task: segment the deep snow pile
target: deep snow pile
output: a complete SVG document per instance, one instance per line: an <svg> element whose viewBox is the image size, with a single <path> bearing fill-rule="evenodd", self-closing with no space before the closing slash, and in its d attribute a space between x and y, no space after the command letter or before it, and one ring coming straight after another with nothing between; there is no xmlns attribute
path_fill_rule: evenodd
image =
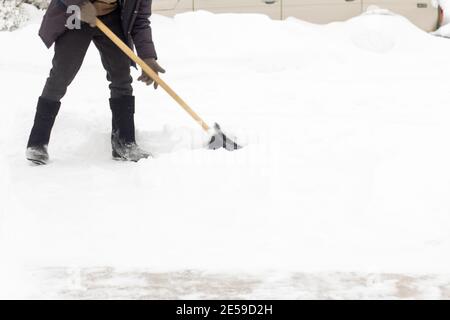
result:
<svg viewBox="0 0 450 320"><path fill-rule="evenodd" d="M21 26L27 19L26 13L23 7L19 5L19 0L0 0L0 32L5 30L9 31L14 30Z"/></svg>
<svg viewBox="0 0 450 320"><path fill-rule="evenodd" d="M98 54L92 47L81 71L65 99L53 133L50 150L54 162L46 167L33 167L24 161L24 148L33 118L35 105L50 67L52 52L45 49L37 36L37 21L13 33L0 33L0 42L9 44L0 51L0 86L3 90L0 108L0 192L1 196L0 247L3 268L18 266L139 266L156 270L200 269L205 270L263 270L393 272L448 272L450 265L450 114L449 65L450 40L429 36L399 16L366 14L343 23L318 26L291 19L281 22L258 15L213 14L199 12L180 15L172 19L154 15L152 24L161 64L167 69L166 80L208 121L218 121L248 146L239 152L210 151L199 148L206 138L198 127L161 90L155 91L136 83L138 141L157 155L155 159L134 164L110 161L110 120L107 85Z"/></svg>
<svg viewBox="0 0 450 320"><path fill-rule="evenodd" d="M36 7L40 9L44 9L48 8L48 6L51 0L26 0L23 2L31 4Z"/></svg>
<svg viewBox="0 0 450 320"><path fill-rule="evenodd" d="M0 31L14 31L22 26L30 20L36 20L37 17L41 17L42 13L37 9L46 9L48 6L50 0L0 0Z"/></svg>

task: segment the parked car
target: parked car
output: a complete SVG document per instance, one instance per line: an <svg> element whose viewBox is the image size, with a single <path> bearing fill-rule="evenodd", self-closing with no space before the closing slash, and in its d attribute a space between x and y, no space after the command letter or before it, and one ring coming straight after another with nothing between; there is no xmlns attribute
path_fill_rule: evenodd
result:
<svg viewBox="0 0 450 320"><path fill-rule="evenodd" d="M228 12L239 13L261 13L266 14L274 19L283 19L289 17L296 17L303 20L315 23L326 23L345 20L358 15L365 11L371 5L376 5L381 8L384 8L405 16L418 26L424 30L429 31L435 30L438 25L438 9L432 6L431 0L153 0L153 11L158 14L171 15L183 12L195 10L206 10L217 13L224 13Z"/></svg>

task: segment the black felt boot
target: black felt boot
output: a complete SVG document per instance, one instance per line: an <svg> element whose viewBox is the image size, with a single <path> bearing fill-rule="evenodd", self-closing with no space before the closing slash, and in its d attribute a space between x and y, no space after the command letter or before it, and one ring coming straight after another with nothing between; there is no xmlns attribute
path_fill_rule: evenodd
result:
<svg viewBox="0 0 450 320"><path fill-rule="evenodd" d="M112 113L112 136L111 134L112 152L113 158L116 160L132 161L137 162L142 159L145 159L151 156L151 154L143 150L136 144L135 135L134 112L135 114L135 100L133 96L122 96L124 97L110 99L110 105Z"/></svg>
<svg viewBox="0 0 450 320"><path fill-rule="evenodd" d="M40 97L38 103L33 127L29 139L26 152L26 159L36 164L43 165L47 164L49 160L48 149L48 145L52 129L61 104L60 102L53 101Z"/></svg>

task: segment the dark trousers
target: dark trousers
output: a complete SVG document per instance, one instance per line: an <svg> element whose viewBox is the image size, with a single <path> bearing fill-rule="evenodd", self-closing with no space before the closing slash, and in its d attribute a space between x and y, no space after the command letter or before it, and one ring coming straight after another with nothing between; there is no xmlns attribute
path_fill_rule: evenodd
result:
<svg viewBox="0 0 450 320"><path fill-rule="evenodd" d="M93 28L83 22L80 30L67 30L63 35L59 37L55 44L55 53L52 63L53 65L41 96L52 101L60 101L66 93L67 89L74 79L80 69L91 41L95 44L100 53L102 64L107 73L107 79L110 83L111 98L118 98L124 96L130 96L133 94L132 83L133 80L130 73L130 68L131 64L129 58L108 38L97 28ZM100 18L117 36L124 40L120 17L120 10L107 15Z"/></svg>

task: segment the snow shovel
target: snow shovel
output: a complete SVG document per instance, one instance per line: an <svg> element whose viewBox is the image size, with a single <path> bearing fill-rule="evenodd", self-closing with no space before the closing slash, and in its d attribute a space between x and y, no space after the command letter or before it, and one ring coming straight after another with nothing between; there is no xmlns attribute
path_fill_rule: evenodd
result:
<svg viewBox="0 0 450 320"><path fill-rule="evenodd" d="M213 132L207 148L214 150L224 148L229 151L232 151L243 148L225 135L222 131L219 125L216 123L211 131L211 128L199 115L195 113L185 101L164 81L140 58L118 37L100 20L97 17L96 22L96 26L115 44L133 61L140 66L145 73L149 76L173 98L209 135Z"/></svg>

